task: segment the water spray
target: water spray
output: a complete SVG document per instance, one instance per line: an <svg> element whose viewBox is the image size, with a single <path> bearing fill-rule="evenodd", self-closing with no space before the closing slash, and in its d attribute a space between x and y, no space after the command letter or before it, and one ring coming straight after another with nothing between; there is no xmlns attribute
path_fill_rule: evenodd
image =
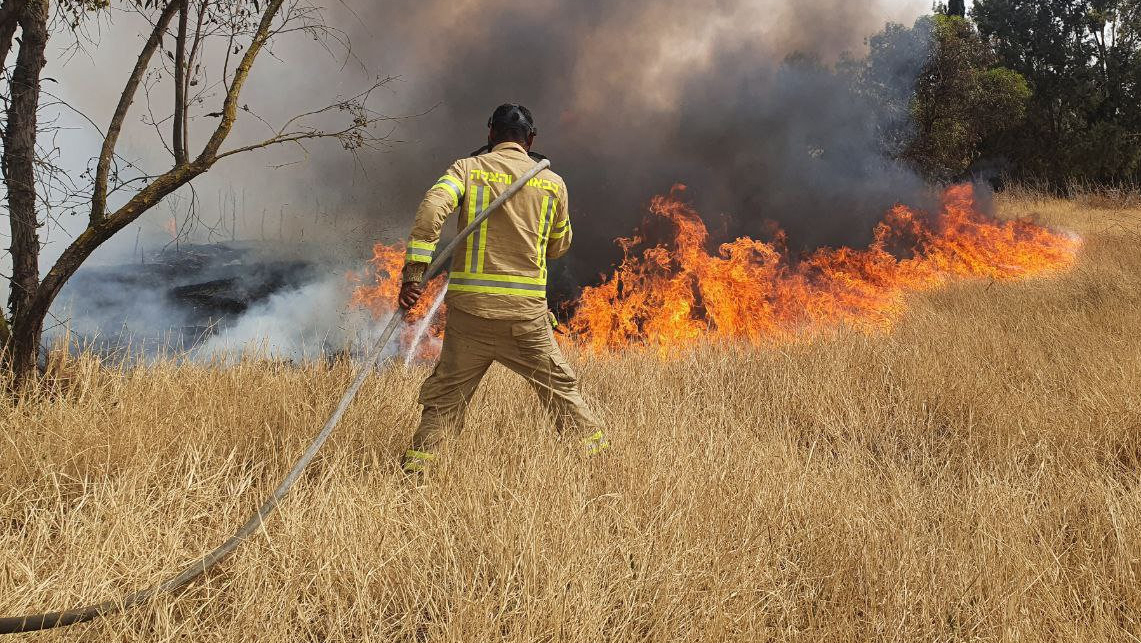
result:
<svg viewBox="0 0 1141 643"><path fill-rule="evenodd" d="M443 302L446 291L446 284L442 287L425 316L416 327L414 336L412 341L405 356L404 365L409 366L416 353L417 349L427 332L435 318L438 311Z"/></svg>
<svg viewBox="0 0 1141 643"><path fill-rule="evenodd" d="M334 430L377 363L396 329L405 319L407 312L397 306L384 330L371 349L327 422L285 477L254 513L231 537L206 555L187 566L177 575L152 587L132 593L119 600L113 600L74 609L13 617L0 617L0 634L34 631L66 626L113 614L148 601L161 594L175 591L191 583L228 556L261 526L263 522L276 508ZM460 243L475 231L481 223L540 172L550 166L549 160L542 159L513 183L486 208L477 214L473 219L432 261L419 284L422 288L443 269Z"/></svg>

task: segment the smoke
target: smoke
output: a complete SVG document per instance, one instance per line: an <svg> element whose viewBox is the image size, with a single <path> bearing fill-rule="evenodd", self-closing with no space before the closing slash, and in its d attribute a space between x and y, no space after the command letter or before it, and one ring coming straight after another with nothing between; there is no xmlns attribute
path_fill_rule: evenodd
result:
<svg viewBox="0 0 1141 643"><path fill-rule="evenodd" d="M320 239L322 248L334 243L354 263L371 242L402 239L423 192L452 161L485 143L487 116L499 102L517 102L531 107L540 130L535 149L549 156L568 185L576 238L572 255L555 267L551 296L565 301L619 258L613 239L630 234L641 221L649 199L681 181L716 235L763 234L774 220L788 231L793 249L866 241L874 221L896 202L923 205L930 195L920 178L887 157L884 132L899 127L900 109L883 104L883 93L907 97L926 54L925 46L901 53L877 78L882 93L875 99L855 85L853 73L837 71L836 62L865 55L865 39L890 20L909 22L930 6L925 0L887 0L857 3L834 0L722 0L712 3L671 0L584 1L394 0L330 5L327 22L347 32L353 46L351 62L338 69L336 61L314 54L312 43L285 40L259 61L245 95L251 109L272 123L365 85L376 74L399 76L376 97L384 113L416 116L396 121L387 149L353 157L334 144L310 146L299 156L280 151L221 166L198 183L199 194L241 193L240 211L212 212L211 198L202 199L205 220L233 221L231 234L244 238ZM284 335L305 336L307 343L340 323L339 295L345 282L318 277L312 284L322 295L292 285L289 292L251 307L211 348L228 347L263 334L294 352L299 345ZM293 306L319 298L319 306Z"/></svg>
<svg viewBox="0 0 1141 643"><path fill-rule="evenodd" d="M702 3L657 0L515 3L502 1L454 2L400 0L374 4L361 10L356 55L407 76L399 91L399 105L409 110L434 104L432 111L403 123L396 134L409 143L369 171L388 198L386 211L372 216L409 222L422 191L455 158L483 143L487 114L500 102L519 102L531 108L538 122L536 149L549 156L568 184L576 237L575 250L560 272L563 295L602 272L618 257L612 239L629 234L640 221L650 197L681 181L706 218L720 220L723 235L760 234L771 219L786 229L795 248L866 241L873 223L897 201L923 204L926 187L914 173L887 158L882 135L896 115L855 86L853 74L835 71L834 64L847 53L862 58L865 39L892 18L904 18L897 3L775 0ZM894 62L893 91L909 94L926 53L924 48ZM323 177L346 176L344 159L324 165Z"/></svg>
<svg viewBox="0 0 1141 643"><path fill-rule="evenodd" d="M344 278L328 277L298 287L271 294L268 299L253 306L232 325L222 329L194 349L197 356L228 356L248 351L296 360L316 359L352 346L369 325L367 313L349 308Z"/></svg>

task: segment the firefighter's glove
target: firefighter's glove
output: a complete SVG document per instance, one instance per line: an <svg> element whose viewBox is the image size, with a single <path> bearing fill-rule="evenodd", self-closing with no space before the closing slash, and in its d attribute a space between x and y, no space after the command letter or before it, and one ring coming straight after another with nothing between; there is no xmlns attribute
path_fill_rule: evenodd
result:
<svg viewBox="0 0 1141 643"><path fill-rule="evenodd" d="M418 282L412 281L402 283L398 299L400 307L404 310L409 310L418 302L423 293L423 291Z"/></svg>

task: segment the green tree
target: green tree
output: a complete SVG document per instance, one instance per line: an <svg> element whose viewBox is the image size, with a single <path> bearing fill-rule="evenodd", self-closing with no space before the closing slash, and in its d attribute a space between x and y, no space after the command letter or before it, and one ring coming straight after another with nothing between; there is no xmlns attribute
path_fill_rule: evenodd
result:
<svg viewBox="0 0 1141 643"><path fill-rule="evenodd" d="M869 55L859 75L859 86L881 106L884 126L882 138L889 153L908 162L927 177L940 182L966 178L976 162L994 152L992 142L1010 131L1023 117L1030 92L1025 81L1018 73L995 65L994 54L966 18L938 14L919 18L911 29L891 23L869 40Z"/></svg>
<svg viewBox="0 0 1141 643"><path fill-rule="evenodd" d="M966 5L965 0L950 0L950 2L935 2L933 5L933 11L934 13L960 17L966 17Z"/></svg>
<svg viewBox="0 0 1141 643"><path fill-rule="evenodd" d="M991 43L1001 63L1025 76L1033 93L1024 122L1001 142L1019 175L1044 179L1060 190L1074 181L1105 183L1135 182L1141 179L1141 25L1141 0L977 0L971 13L982 35Z"/></svg>

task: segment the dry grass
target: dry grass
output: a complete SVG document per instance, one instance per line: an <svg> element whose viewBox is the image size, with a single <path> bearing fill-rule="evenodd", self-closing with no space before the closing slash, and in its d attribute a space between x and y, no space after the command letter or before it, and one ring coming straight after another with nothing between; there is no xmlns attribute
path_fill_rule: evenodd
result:
<svg viewBox="0 0 1141 643"><path fill-rule="evenodd" d="M766 350L704 349L665 364L639 354L604 360L575 355L586 389L610 421L615 448L605 459L584 462L573 445L553 438L536 404L511 375L496 370L475 401L467 433L453 443L430 485L411 487L394 468L417 416L413 395L425 371L392 370L372 379L335 437L261 535L202 583L125 615L24 640L390 641L941 640L1138 640L1141 625L1141 211L1044 200L1004 202L1006 212L1036 211L1047 222L1080 231L1087 239L1079 267L1058 279L1008 284L967 284L917 299L905 321L888 336L848 335ZM347 366L291 368L249 362L226 370L164 363L148 369L110 370L82 360L66 367L70 378L62 394L3 405L0 483L0 613L11 614L102 600L154 582L225 538L279 478L329 412L350 375Z"/></svg>

